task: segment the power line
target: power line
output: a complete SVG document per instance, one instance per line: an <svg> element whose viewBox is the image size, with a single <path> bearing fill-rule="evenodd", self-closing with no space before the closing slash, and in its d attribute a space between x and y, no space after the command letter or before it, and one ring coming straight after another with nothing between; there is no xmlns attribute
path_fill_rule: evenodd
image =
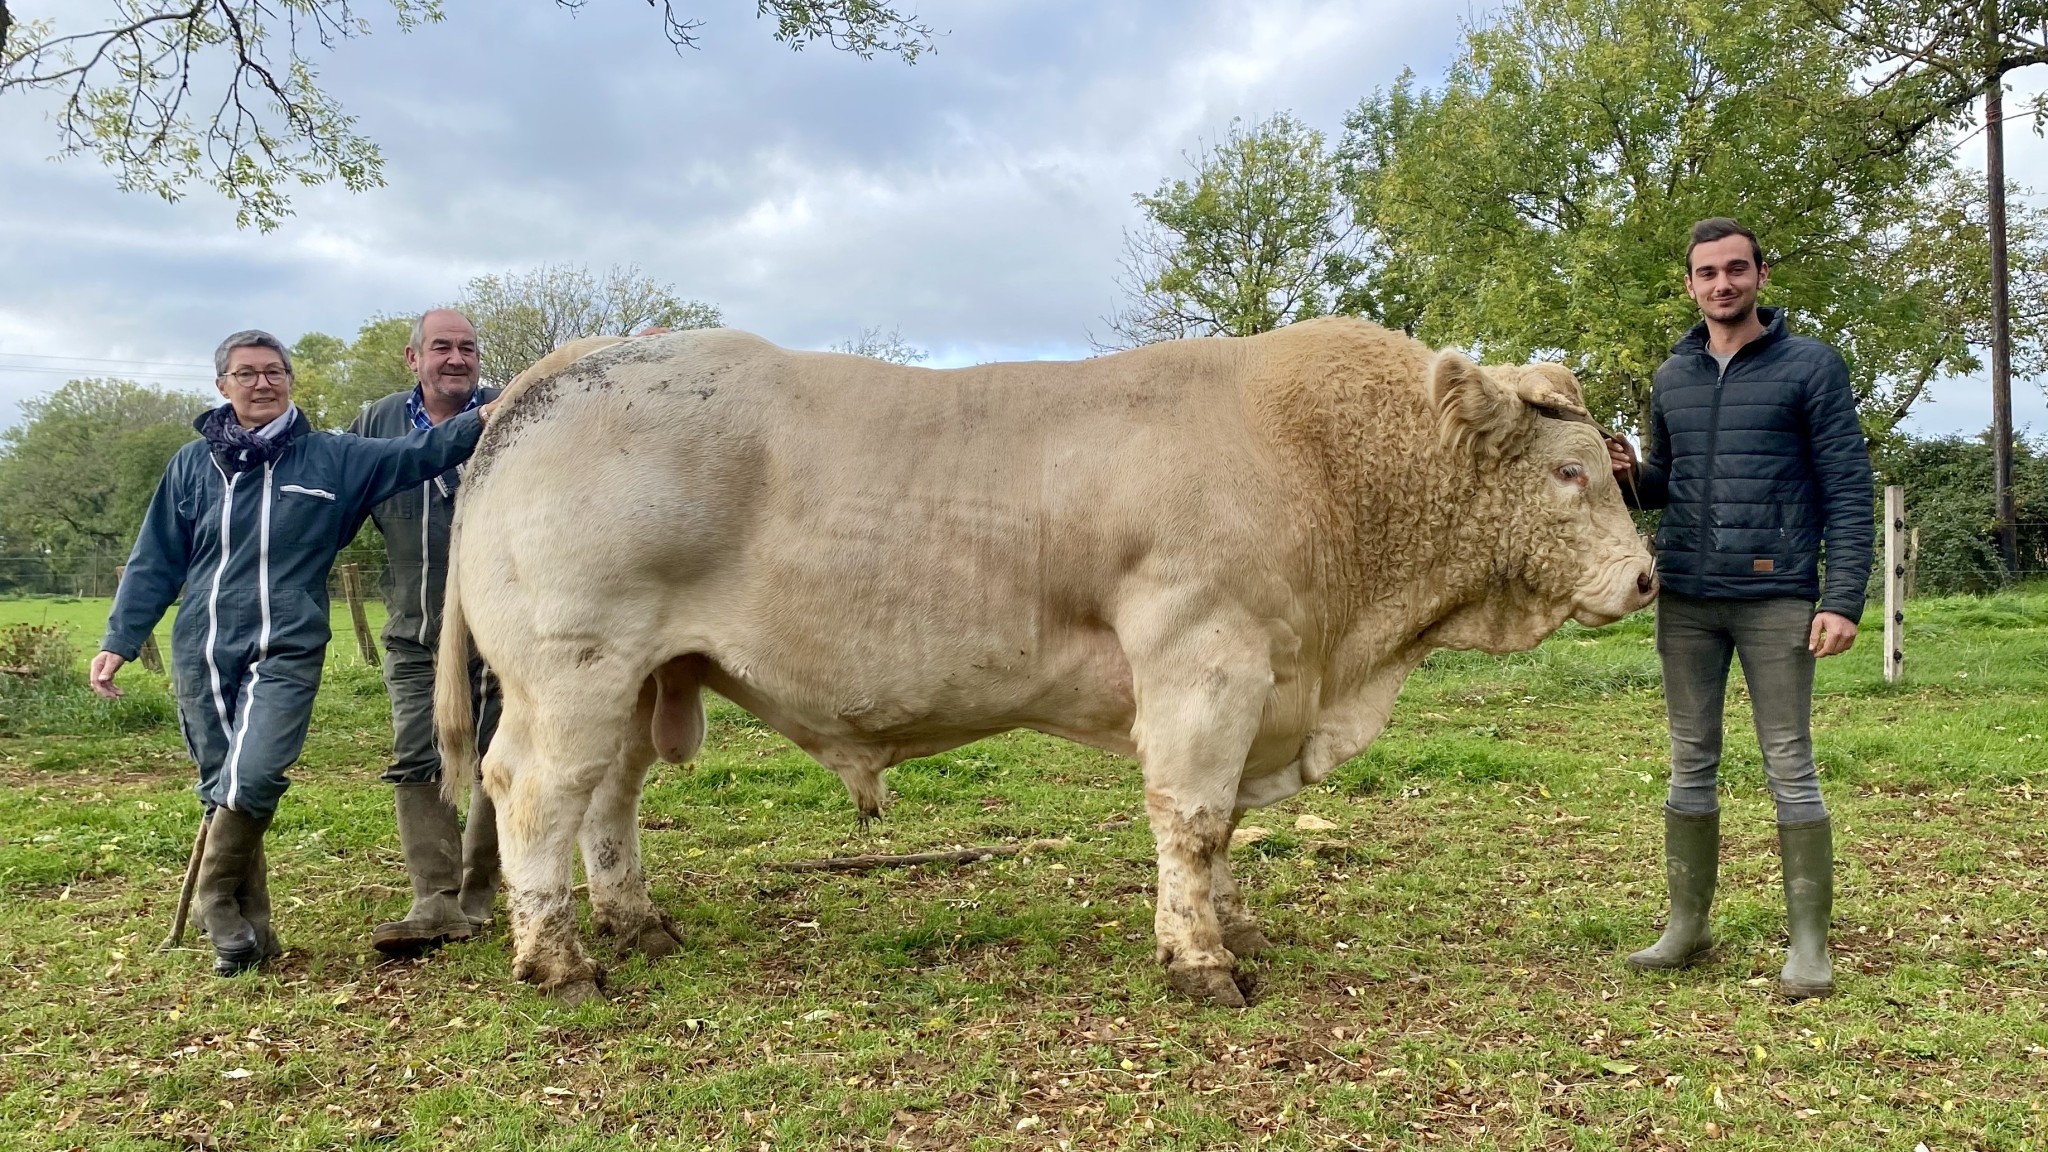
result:
<svg viewBox="0 0 2048 1152"><path fill-rule="evenodd" d="M0 357L36 360L50 360L85 363L118 364L182 368L197 370L205 370L210 366L200 362L159 362L134 359L85 357L0 351Z"/></svg>
<svg viewBox="0 0 2048 1152"><path fill-rule="evenodd" d="M212 381L216 377L209 375L143 370L107 368L96 372L88 368L74 367L0 364L0 373L58 375L76 378L83 376L97 375L145 377L151 379L199 381Z"/></svg>

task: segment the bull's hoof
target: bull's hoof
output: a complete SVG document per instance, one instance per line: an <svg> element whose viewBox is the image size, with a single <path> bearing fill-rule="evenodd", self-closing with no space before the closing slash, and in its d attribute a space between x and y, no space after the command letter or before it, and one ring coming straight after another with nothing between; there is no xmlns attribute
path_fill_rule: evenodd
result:
<svg viewBox="0 0 2048 1152"><path fill-rule="evenodd" d="M656 919L646 922L635 934L622 938L622 951L639 953L650 962L658 961L682 949L683 945L679 931L667 915L657 913Z"/></svg>
<svg viewBox="0 0 2048 1152"><path fill-rule="evenodd" d="M1186 967L1172 966L1167 969L1168 984L1175 990L1195 1001L1212 1003L1223 1007L1242 1008L1247 1004L1231 969L1216 967Z"/></svg>
<svg viewBox="0 0 2048 1152"><path fill-rule="evenodd" d="M1269 949L1273 945L1254 920L1244 920L1235 922L1224 922L1222 926L1222 940L1225 948L1240 960L1250 959Z"/></svg>
<svg viewBox="0 0 2048 1152"><path fill-rule="evenodd" d="M604 984L603 970L595 963L584 957L568 962L557 961L546 964L531 960L515 960L512 973L515 979L535 985L543 995L579 1002L590 997L573 995L568 991L587 984L592 990L601 990Z"/></svg>
<svg viewBox="0 0 2048 1152"><path fill-rule="evenodd" d="M549 996L565 1006L574 1007L601 1000L603 995L600 985L595 980L580 980L542 989L543 993Z"/></svg>
<svg viewBox="0 0 2048 1152"><path fill-rule="evenodd" d="M631 926L607 919L600 919L595 926L596 934L614 939L621 955L639 953L651 962L661 959L683 949L681 934L670 915L657 909L648 917Z"/></svg>

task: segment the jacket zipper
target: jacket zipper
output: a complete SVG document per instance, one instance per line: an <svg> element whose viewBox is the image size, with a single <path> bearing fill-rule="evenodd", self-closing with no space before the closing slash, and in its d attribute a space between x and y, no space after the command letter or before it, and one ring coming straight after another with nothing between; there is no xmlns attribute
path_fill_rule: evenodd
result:
<svg viewBox="0 0 2048 1152"><path fill-rule="evenodd" d="M1705 473L1705 504L1698 537L1699 571L1702 580L1708 575L1707 567L1712 551L1714 523L1714 499L1720 414L1724 393L1723 387L1727 372L1743 350L1739 349L1724 365L1717 362L1718 369L1711 408L1709 438L1707 447Z"/></svg>

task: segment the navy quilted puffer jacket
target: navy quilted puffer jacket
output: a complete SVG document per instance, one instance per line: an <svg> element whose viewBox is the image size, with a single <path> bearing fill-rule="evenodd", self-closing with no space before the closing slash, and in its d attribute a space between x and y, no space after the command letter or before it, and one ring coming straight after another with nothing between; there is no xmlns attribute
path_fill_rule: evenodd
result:
<svg viewBox="0 0 2048 1152"><path fill-rule="evenodd" d="M1766 331L1735 354L1724 371L1709 353L1704 321L1680 340L1654 377L1649 451L1636 479L1641 507L1667 509L1655 537L1662 586L1681 595L1718 599L1804 598L1855 621L1861 617L1872 560L1874 533L1872 471L1845 364L1832 346L1787 332L1782 308L1759 309Z"/></svg>

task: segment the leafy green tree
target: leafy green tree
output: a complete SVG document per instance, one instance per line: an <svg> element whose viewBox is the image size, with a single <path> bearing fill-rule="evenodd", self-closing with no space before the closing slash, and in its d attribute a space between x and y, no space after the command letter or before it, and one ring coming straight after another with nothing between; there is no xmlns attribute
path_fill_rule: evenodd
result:
<svg viewBox="0 0 2048 1152"><path fill-rule="evenodd" d="M119 186L176 200L195 182L209 184L236 206L238 225L272 229L290 212L289 187L338 180L352 192L382 185L383 158L375 143L355 131L355 120L320 85L314 61L321 54L372 32L360 0L100 0L67 4L63 20L16 20L0 0L0 90L49 90L63 94L55 119L61 155L90 154L116 171ZM932 47L933 30L886 0L756 0L757 16L774 21L773 37L795 50L819 43L868 59L880 53L912 62ZM701 23L673 0L647 0L676 50L699 46ZM400 32L444 19L442 0L386 0ZM587 0L554 0L559 8L580 10Z"/></svg>
<svg viewBox="0 0 2048 1152"><path fill-rule="evenodd" d="M1856 58L1839 33L1775 0L1517 0L1488 25L1472 28L1441 90L1422 90L1408 74L1352 112L1340 150L1355 210L1388 252L1370 271L1368 287L1433 343L1469 345L1494 358L1560 357L1580 374L1596 412L1642 423L1653 371L1697 314L1681 289L1687 225L1709 215L1735 215L1762 235L1773 272L1767 302L1793 305L1797 327L1843 347L1865 408L1883 423L1903 413L1921 373L1951 371L1966 360L1947 339L1956 317L1936 304L1963 301L1967 260L1916 223L1937 206L1955 207L1947 160L1926 141L1902 139L1857 96Z"/></svg>
<svg viewBox="0 0 2048 1152"><path fill-rule="evenodd" d="M502 384L564 342L591 335L630 335L650 326L674 329L717 327L722 315L715 305L679 297L672 286L645 276L635 266L615 266L599 277L580 266L546 265L529 272L472 278L455 307L467 315L477 331L485 379Z"/></svg>
<svg viewBox="0 0 2048 1152"><path fill-rule="evenodd" d="M1349 216L1338 169L1322 134L1283 112L1248 130L1236 121L1222 140L1189 160L1193 177L1163 181L1154 192L1133 197L1147 219L1142 230L1125 232L1120 286L1127 302L1106 320L1113 337L1099 347L1124 347L1189 336L1250 335L1331 311L1361 277L1360 234Z"/></svg>
<svg viewBox="0 0 2048 1152"><path fill-rule="evenodd" d="M896 364L911 365L922 363L929 358L929 352L904 340L899 329L893 329L886 333L878 327L862 329L856 338L830 345L829 350L877 359Z"/></svg>
<svg viewBox="0 0 2048 1152"><path fill-rule="evenodd" d="M89 555L118 559L132 542L169 458L196 434L191 421L209 406L208 399L194 393L167 391L124 379L75 379L46 395L23 403L24 420L0 434L0 539L55 561Z"/></svg>
<svg viewBox="0 0 2048 1152"><path fill-rule="evenodd" d="M295 376L293 399L316 427L324 429L346 428L364 405L395 391L410 389L416 383L404 361L404 350L410 335L411 319L389 315L372 317L360 327L353 342L344 343L338 337L316 332L304 334L292 347Z"/></svg>
<svg viewBox="0 0 2048 1152"><path fill-rule="evenodd" d="M1859 49L1870 70L1871 103L1883 110L1901 141L1964 123L1970 106L1982 99L1988 217L1986 227L1990 365L1994 471L2001 549L2008 571L2018 569L2013 482L2012 380L2015 335L2009 317L2013 287L2003 137L2005 76L2017 69L2048 62L2048 4L2040 0L1801 0L1802 7ZM2048 113L2048 92L2032 101L2035 132L2042 133L2042 116Z"/></svg>

